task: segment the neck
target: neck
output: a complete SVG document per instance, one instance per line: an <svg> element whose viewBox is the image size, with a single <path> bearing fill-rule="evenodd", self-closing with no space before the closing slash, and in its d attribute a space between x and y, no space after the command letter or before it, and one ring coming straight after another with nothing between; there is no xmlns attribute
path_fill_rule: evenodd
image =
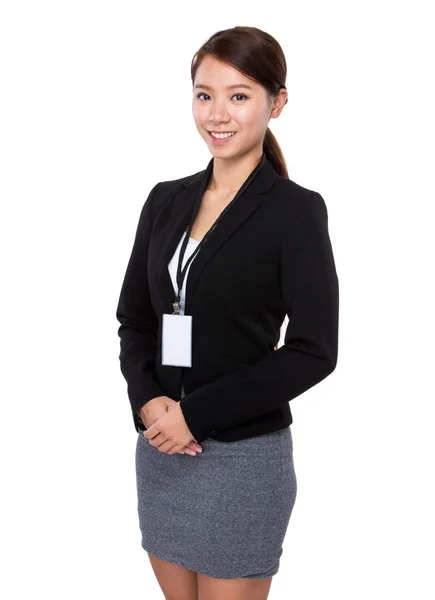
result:
<svg viewBox="0 0 435 600"><path fill-rule="evenodd" d="M213 164L213 172L207 189L217 194L227 195L238 191L250 174L260 162L264 150L262 149L251 152L240 157L228 158L220 158L214 157Z"/></svg>

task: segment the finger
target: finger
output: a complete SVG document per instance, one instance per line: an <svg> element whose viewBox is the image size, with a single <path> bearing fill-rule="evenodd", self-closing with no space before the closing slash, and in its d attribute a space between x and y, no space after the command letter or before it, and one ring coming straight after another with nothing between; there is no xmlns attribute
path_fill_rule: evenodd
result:
<svg viewBox="0 0 435 600"><path fill-rule="evenodd" d="M187 447L186 447L184 452L183 453L193 456L196 456L196 451L193 450Z"/></svg>
<svg viewBox="0 0 435 600"><path fill-rule="evenodd" d="M188 454L195 455L198 453L198 450L190 443L186 445L184 449Z"/></svg>
<svg viewBox="0 0 435 600"><path fill-rule="evenodd" d="M161 432L157 433L154 437L150 438L149 436L146 436L147 431L143 434L147 437L149 444L157 448L163 444L166 440Z"/></svg>
<svg viewBox="0 0 435 600"><path fill-rule="evenodd" d="M180 453L181 454L191 454L191 453L195 454L197 453L188 447L188 446L180 444L176 444L167 452L170 454Z"/></svg>
<svg viewBox="0 0 435 600"><path fill-rule="evenodd" d="M178 445L174 445L174 442L170 440L165 440L165 441L157 446L157 449L161 452L171 454L176 452L180 449L182 449L182 446Z"/></svg>
<svg viewBox="0 0 435 600"><path fill-rule="evenodd" d="M179 446L180 449L176 451L176 453L183 454L196 455L197 451L189 447L189 445L187 445L183 447L181 446Z"/></svg>
<svg viewBox="0 0 435 600"><path fill-rule="evenodd" d="M188 447L197 452L202 452L202 448L198 443L194 442L190 442L188 445Z"/></svg>
<svg viewBox="0 0 435 600"><path fill-rule="evenodd" d="M179 451L180 454L196 455L196 450L193 449L188 445L184 447L184 449Z"/></svg>
<svg viewBox="0 0 435 600"><path fill-rule="evenodd" d="M146 438L151 440L156 434L156 429L155 424L154 422L144 433L144 435Z"/></svg>

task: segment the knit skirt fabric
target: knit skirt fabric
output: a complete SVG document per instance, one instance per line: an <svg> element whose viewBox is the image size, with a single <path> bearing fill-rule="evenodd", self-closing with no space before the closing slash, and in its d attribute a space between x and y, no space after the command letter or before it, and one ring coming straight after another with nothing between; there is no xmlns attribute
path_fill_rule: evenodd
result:
<svg viewBox="0 0 435 600"><path fill-rule="evenodd" d="M186 454L167 454L152 446L142 432L138 433L135 457L139 522L143 549L156 557L215 578L229 579L242 577L261 578L275 575L279 569L282 546L296 497L297 485L293 459L292 430L288 427L274 432L233 442L223 442L208 438L201 442L203 451L193 456Z"/></svg>

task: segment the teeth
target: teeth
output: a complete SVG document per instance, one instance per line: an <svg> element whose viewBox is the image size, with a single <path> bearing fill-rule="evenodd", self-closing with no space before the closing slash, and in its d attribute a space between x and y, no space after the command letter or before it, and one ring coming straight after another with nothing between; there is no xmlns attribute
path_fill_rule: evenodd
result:
<svg viewBox="0 0 435 600"><path fill-rule="evenodd" d="M225 133L219 133L217 134L213 132L210 132L212 136L219 139L223 139L229 137L230 137L235 134L235 132Z"/></svg>

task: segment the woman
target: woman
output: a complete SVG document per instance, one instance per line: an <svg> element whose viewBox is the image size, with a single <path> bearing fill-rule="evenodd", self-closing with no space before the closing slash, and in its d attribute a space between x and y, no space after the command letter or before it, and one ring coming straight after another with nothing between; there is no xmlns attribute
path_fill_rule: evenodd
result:
<svg viewBox="0 0 435 600"><path fill-rule="evenodd" d="M165 597L186 600L217 598L267 599L273 575L278 572L282 547L297 491L290 426L292 418L288 402L326 377L336 368L338 339L338 281L328 232L326 207L321 195L290 181L280 148L268 127L269 118L277 118L287 102L286 65L282 49L273 37L255 27L237 27L214 34L196 53L192 66L194 124L213 156L205 171L174 181L157 183L144 203L117 310L121 343L121 368L126 380L137 436L136 459L138 510L142 541ZM277 350L280 330L286 312L290 317L283 346Z"/></svg>

